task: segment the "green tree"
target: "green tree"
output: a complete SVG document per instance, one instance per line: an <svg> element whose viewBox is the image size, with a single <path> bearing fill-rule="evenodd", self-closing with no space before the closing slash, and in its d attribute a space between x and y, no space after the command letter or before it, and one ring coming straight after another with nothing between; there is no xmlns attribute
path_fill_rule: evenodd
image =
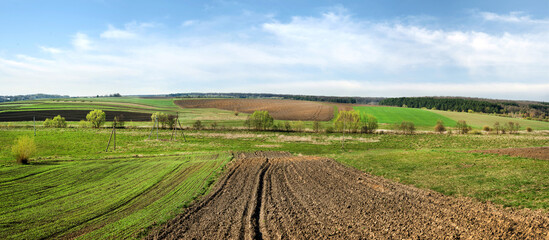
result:
<svg viewBox="0 0 549 240"><path fill-rule="evenodd" d="M349 111L340 111L334 123L336 129L339 131L346 132L344 131L351 132L355 132L359 129L360 125L360 115L357 111L351 110Z"/></svg>
<svg viewBox="0 0 549 240"><path fill-rule="evenodd" d="M249 125L253 127L257 130L265 130L271 128L273 124L274 120L267 111L255 111L248 119L249 121Z"/></svg>
<svg viewBox="0 0 549 240"><path fill-rule="evenodd" d="M101 127L105 122L106 120L106 113L101 110L93 110L88 113L86 117L87 121L88 121L91 123L92 127L97 128Z"/></svg>
<svg viewBox="0 0 549 240"><path fill-rule="evenodd" d="M365 133L373 133L377 130L378 126L378 123L377 118L371 115L367 115L366 119L364 119L364 124L362 127L362 132Z"/></svg>
<svg viewBox="0 0 549 240"><path fill-rule="evenodd" d="M467 125L466 121L462 120L459 120L456 125L456 127L459 133L462 134L466 134L472 129L471 127Z"/></svg>
<svg viewBox="0 0 549 240"><path fill-rule="evenodd" d="M499 122L495 122L493 126L493 130L497 133L495 134L498 134L503 130Z"/></svg>
<svg viewBox="0 0 549 240"><path fill-rule="evenodd" d="M67 127L67 124L65 118L59 115L58 115L52 119L48 118L44 121L44 126L47 127L63 128Z"/></svg>
<svg viewBox="0 0 549 240"><path fill-rule="evenodd" d="M316 134L317 133L322 129L320 129L320 125L319 121L314 121L313 124L313 130Z"/></svg>
<svg viewBox="0 0 549 240"><path fill-rule="evenodd" d="M396 127L404 134L413 134L416 128L413 122L404 121L399 125Z"/></svg>
<svg viewBox="0 0 549 240"><path fill-rule="evenodd" d="M201 121L200 120L196 120L193 125L193 128L198 130L202 129L203 125Z"/></svg>

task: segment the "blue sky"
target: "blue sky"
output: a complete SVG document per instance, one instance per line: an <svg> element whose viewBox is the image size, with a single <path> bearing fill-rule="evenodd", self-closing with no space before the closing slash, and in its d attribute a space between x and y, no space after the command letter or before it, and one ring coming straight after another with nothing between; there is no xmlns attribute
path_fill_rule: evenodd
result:
<svg viewBox="0 0 549 240"><path fill-rule="evenodd" d="M284 1L75 1L50 1L0 0L0 95L50 93L80 96L115 93L128 94L157 94L183 92L257 92L349 96L460 96L549 101L549 1Z"/></svg>

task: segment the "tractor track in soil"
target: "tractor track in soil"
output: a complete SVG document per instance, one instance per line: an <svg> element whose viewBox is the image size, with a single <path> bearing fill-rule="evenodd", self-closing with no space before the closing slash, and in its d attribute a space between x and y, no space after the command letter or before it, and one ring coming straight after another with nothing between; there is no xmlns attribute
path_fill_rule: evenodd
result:
<svg viewBox="0 0 549 240"><path fill-rule="evenodd" d="M541 210L536 211L511 209L466 198L449 197L433 191L420 189L373 176L342 165L330 159L310 156L298 157L282 152L239 153L226 172L210 193L192 206L183 214L173 219L149 235L147 239L418 239L549 239L549 214Z"/></svg>

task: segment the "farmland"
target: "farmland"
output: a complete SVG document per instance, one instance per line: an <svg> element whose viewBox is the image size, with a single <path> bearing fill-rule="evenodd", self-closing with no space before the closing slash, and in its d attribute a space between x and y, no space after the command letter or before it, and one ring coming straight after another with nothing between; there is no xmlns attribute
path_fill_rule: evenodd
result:
<svg viewBox="0 0 549 240"><path fill-rule="evenodd" d="M547 234L547 211L549 207L549 161L537 156L546 156L549 137L542 126L532 133L508 134L415 134L409 135L387 134L346 134L343 150L341 133L278 131L253 131L243 127L248 113L214 108L181 108L170 99L107 98L84 102L61 103L52 100L18 103L8 111L23 111L23 105L31 109L70 110L78 104L87 109L109 105L118 111L135 111L149 114L154 111L179 112L185 130L178 130L172 141L172 130L161 129L151 132L150 114L147 122L128 122L125 128L117 129L117 147L104 151L111 132L109 128L77 128L74 122L69 122L69 128L45 128L38 124L35 140L37 152L29 165L17 165L10 151L15 139L21 136L33 136L32 122L5 122L0 125L0 184L1 199L0 238L82 238L86 239L196 236L204 232L203 225L215 228L208 236L253 236L258 233L265 237L314 236L315 232L327 236L346 238L361 236L405 238L405 232L417 237L442 236L482 236L487 232L503 238L538 237ZM442 113L418 109L354 106L359 112L376 116L382 125L406 120L428 129L440 118L449 126L461 119L445 118ZM313 106L314 111L302 112L303 116L312 116L327 105L332 115L353 105L319 103ZM208 124L216 122L225 128L195 129L191 127L196 119ZM536 155L502 155L510 148L519 151L526 148ZM436 215L437 212L449 212L463 217L451 219ZM222 219L216 217L206 209L223 209ZM234 208L227 207L228 198L235 197ZM332 121L321 121L321 127L334 126ZM361 228L372 225L376 222L381 228ZM313 121L304 121L305 128L310 128ZM470 216L480 221L472 226ZM193 230L180 232L181 225ZM508 232L510 226L517 228L515 232ZM484 223L503 221L499 225ZM344 215L330 214L336 212L348 213ZM368 216L381 216L375 220ZM391 229L392 235L383 229Z"/></svg>

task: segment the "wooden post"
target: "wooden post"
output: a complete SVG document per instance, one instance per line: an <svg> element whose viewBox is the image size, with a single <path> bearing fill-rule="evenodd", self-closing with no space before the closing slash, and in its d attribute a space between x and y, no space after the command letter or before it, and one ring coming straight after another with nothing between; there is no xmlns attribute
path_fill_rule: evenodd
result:
<svg viewBox="0 0 549 240"><path fill-rule="evenodd" d="M150 134L148 138L150 141L150 138L153 132L156 125L156 117L152 128Z"/></svg>
<svg viewBox="0 0 549 240"><path fill-rule="evenodd" d="M35 116L33 116L33 120L34 132L34 136L36 136L36 127Z"/></svg>
<svg viewBox="0 0 549 240"><path fill-rule="evenodd" d="M108 144L105 151L107 152L112 138L115 130L114 126L113 124L113 129L110 136L108 143Z"/></svg>
<svg viewBox="0 0 549 240"><path fill-rule="evenodd" d="M181 125L180 124L179 120L177 120L179 126L181 130L181 132L183 136L185 142L186 142L186 138L184 134L184 131Z"/></svg>

